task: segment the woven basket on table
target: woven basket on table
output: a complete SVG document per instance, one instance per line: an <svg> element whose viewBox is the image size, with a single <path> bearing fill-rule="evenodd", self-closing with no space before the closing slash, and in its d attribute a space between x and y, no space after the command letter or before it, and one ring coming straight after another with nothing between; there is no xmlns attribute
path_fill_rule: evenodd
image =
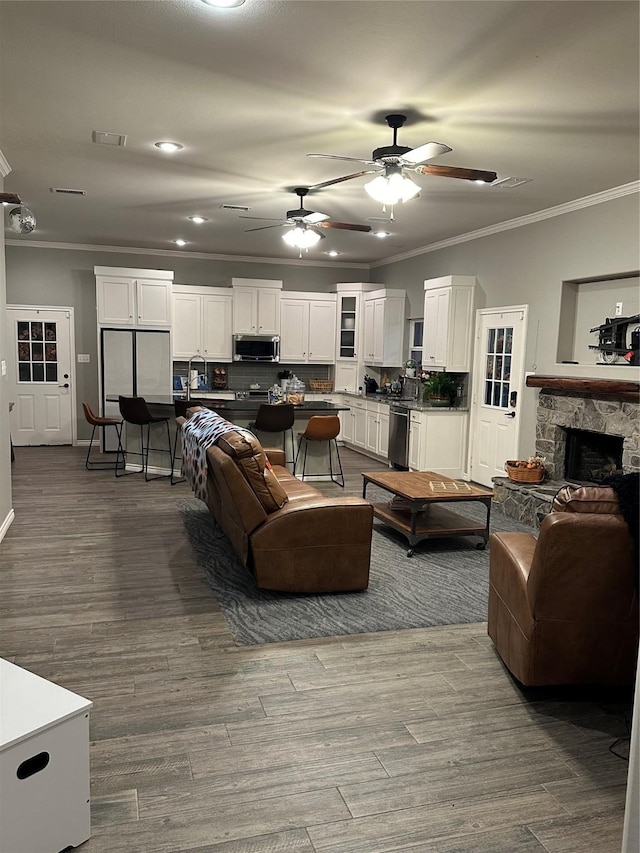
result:
<svg viewBox="0 0 640 853"><path fill-rule="evenodd" d="M535 468L515 467L513 460L505 463L505 470L511 480L516 482L539 483L544 479L544 468Z"/></svg>
<svg viewBox="0 0 640 853"><path fill-rule="evenodd" d="M311 392L322 393L328 393L332 392L333 388L333 380L325 380L309 379L309 388Z"/></svg>

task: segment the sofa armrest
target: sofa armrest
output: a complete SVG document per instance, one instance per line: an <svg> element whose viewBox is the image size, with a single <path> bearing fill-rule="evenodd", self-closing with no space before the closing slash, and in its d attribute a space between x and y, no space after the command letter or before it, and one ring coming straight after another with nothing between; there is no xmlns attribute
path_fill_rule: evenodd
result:
<svg viewBox="0 0 640 853"><path fill-rule="evenodd" d="M285 452L279 448L268 447L263 449L271 465L276 466L286 467L286 457Z"/></svg>

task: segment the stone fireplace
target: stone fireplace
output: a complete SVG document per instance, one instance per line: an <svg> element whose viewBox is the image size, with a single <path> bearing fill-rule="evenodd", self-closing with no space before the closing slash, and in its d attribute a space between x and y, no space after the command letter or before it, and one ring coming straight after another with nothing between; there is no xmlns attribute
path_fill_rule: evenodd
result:
<svg viewBox="0 0 640 853"><path fill-rule="evenodd" d="M600 446L603 450L603 456L612 458L616 469L620 465L622 474L640 471L640 440L639 403L614 398L611 394L600 392L600 399L597 388L588 395L583 392L544 387L541 391L538 403L536 431L536 454L546 457L548 476L553 480L566 480L566 461L568 437L576 431L592 434L594 446ZM609 437L618 441L598 441L597 436ZM613 445L622 443L618 459ZM592 482L602 479L609 474L604 472L604 476L593 477ZM612 449L607 455L607 446Z"/></svg>
<svg viewBox="0 0 640 853"><path fill-rule="evenodd" d="M540 387L537 414L535 453L546 458L546 478L542 484L515 483L504 477L494 477L494 508L502 513L535 527L548 512L554 495L566 483L596 483L614 474L640 472L640 396L637 382L531 376L526 380L529 387Z"/></svg>

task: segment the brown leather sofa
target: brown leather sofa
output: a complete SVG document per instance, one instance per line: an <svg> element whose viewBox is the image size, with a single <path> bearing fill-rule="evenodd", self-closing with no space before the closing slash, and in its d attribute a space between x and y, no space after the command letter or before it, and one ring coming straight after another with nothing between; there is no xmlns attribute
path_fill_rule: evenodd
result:
<svg viewBox="0 0 640 853"><path fill-rule="evenodd" d="M527 533L501 532L490 536L490 578L488 632L500 656L512 674L525 686L572 684L632 684L634 678L638 646L638 598L635 586L636 570L634 544L627 525L622 517L615 492L609 487L564 487L556 497L551 511L541 524L538 539Z"/></svg>
<svg viewBox="0 0 640 853"><path fill-rule="evenodd" d="M301 482L285 468L285 456L282 450L269 449L267 457L257 438L233 431L227 433L208 449L207 506L241 560L252 572L259 588L296 593L322 593L364 590L368 585L374 510L368 501L354 497L326 497L307 482Z"/></svg>

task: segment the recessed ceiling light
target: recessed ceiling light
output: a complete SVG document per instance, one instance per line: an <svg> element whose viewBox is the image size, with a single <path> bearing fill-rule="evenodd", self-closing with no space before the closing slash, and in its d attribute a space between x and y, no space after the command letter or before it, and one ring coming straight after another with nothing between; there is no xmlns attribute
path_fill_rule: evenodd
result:
<svg viewBox="0 0 640 853"><path fill-rule="evenodd" d="M335 250L330 250L325 253L332 257L339 256L341 253Z"/></svg>
<svg viewBox="0 0 640 853"><path fill-rule="evenodd" d="M201 224L207 221L208 221L208 219L202 216L198 215L192 215L187 218L196 224Z"/></svg>
<svg viewBox="0 0 640 853"><path fill-rule="evenodd" d="M390 232L381 230L376 231L372 232L373 236L377 237L382 239L387 237L390 236Z"/></svg>
<svg viewBox="0 0 640 853"><path fill-rule="evenodd" d="M179 143L171 141L160 141L155 143L155 147L157 147L163 151L171 153L181 150L184 146Z"/></svg>
<svg viewBox="0 0 640 853"><path fill-rule="evenodd" d="M245 0L202 0L205 4L210 6L222 8L232 8L240 6L244 4Z"/></svg>
<svg viewBox="0 0 640 853"><path fill-rule="evenodd" d="M180 238L172 241L179 246L184 246L188 244L188 241Z"/></svg>

